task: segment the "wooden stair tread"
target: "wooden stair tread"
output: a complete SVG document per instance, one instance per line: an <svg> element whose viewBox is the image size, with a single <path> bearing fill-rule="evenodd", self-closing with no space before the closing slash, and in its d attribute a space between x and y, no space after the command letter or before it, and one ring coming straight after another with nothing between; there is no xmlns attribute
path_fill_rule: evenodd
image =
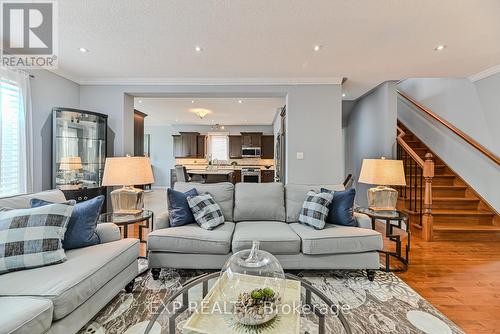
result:
<svg viewBox="0 0 500 334"><path fill-rule="evenodd" d="M489 216L493 217L495 215L491 212L479 210L467 210L445 209L433 209L432 211L432 215L434 216L445 215L466 216Z"/></svg>
<svg viewBox="0 0 500 334"><path fill-rule="evenodd" d="M500 232L500 226L490 225L446 225L434 224L433 228L434 228L435 231L456 231L469 232L490 231L496 231Z"/></svg>
<svg viewBox="0 0 500 334"><path fill-rule="evenodd" d="M433 197L433 202L440 201L445 201L464 202L479 202L480 200L476 198L464 197L447 197L441 196L439 197ZM418 200L422 199L424 199L419 196L415 198ZM408 201L409 199L410 198L406 198ZM404 198L400 198L403 199L404 199Z"/></svg>
<svg viewBox="0 0 500 334"><path fill-rule="evenodd" d="M432 189L436 188L437 189L447 189L445 190L452 189L467 189L467 186L461 185L432 185Z"/></svg>

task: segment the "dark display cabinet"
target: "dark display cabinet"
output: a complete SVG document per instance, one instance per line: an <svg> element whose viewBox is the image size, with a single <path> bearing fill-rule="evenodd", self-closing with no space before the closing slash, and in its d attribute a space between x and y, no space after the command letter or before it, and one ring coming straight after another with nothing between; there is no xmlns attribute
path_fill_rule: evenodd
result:
<svg viewBox="0 0 500 334"><path fill-rule="evenodd" d="M107 115L76 109L58 107L52 109L52 180L53 188L62 189L67 199L73 199L79 202L101 195L106 196L106 188L101 186L107 152Z"/></svg>

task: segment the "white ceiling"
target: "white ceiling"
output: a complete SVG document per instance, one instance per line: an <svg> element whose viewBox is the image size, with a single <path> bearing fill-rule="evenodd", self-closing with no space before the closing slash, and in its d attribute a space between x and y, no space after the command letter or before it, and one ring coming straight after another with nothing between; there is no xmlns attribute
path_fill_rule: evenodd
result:
<svg viewBox="0 0 500 334"><path fill-rule="evenodd" d="M59 72L81 83L211 82L336 82L343 77L349 78L344 87L348 99L356 98L383 81L414 77L467 77L500 63L500 1L496 0L276 0L188 0L176 1L154 0L65 0L59 2ZM440 52L432 50L440 43L448 46ZM323 45L319 52L313 52L313 45ZM80 53L79 47L89 48L90 53ZM203 52L194 52L197 45L203 48Z"/></svg>
<svg viewBox="0 0 500 334"><path fill-rule="evenodd" d="M147 114L146 123L150 125L178 124L201 125L210 125L214 124L231 125L272 125L277 109L283 107L285 103L285 98L205 98L135 98L134 103L135 109ZM201 120L193 111L196 109L205 109L211 111Z"/></svg>

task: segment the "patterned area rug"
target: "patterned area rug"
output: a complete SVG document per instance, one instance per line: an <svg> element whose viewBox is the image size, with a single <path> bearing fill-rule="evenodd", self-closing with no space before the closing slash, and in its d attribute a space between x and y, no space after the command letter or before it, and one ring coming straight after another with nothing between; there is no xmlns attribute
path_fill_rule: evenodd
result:
<svg viewBox="0 0 500 334"><path fill-rule="evenodd" d="M391 273L377 272L375 282L369 282L363 271L324 271L320 272L304 271L295 274L304 278L315 286L336 303L350 305L351 311L345 315L353 333L357 334L372 333L384 333L407 334L414 333L441 334L464 333L461 329L448 319L395 275ZM86 326L78 334L142 334L153 316L157 307L172 291L163 287L158 281L154 281L148 270L142 275L137 278L133 293L127 293L123 291L117 296ZM305 317L301 319L301 333L312 334L318 332ZM199 271L178 271L181 276L182 283L203 273ZM168 333L165 324L157 323L153 329L154 334ZM343 329L329 327L327 322L327 333L343 333Z"/></svg>

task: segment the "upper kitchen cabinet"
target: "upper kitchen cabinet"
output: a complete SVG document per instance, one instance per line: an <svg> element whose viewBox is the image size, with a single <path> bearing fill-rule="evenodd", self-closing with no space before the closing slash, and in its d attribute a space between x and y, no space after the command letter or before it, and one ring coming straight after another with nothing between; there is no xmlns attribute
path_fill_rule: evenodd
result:
<svg viewBox="0 0 500 334"><path fill-rule="evenodd" d="M230 135L229 138L229 157L232 159L237 159L242 157L242 136L238 135Z"/></svg>
<svg viewBox="0 0 500 334"><path fill-rule="evenodd" d="M261 137L261 158L266 159L274 159L274 136L272 135L264 135L262 136Z"/></svg>
<svg viewBox="0 0 500 334"><path fill-rule="evenodd" d="M196 132L181 132L180 135L173 135L174 149L174 156L177 158L199 158L205 156L205 137Z"/></svg>
<svg viewBox="0 0 500 334"><path fill-rule="evenodd" d="M245 147L261 147L261 142L262 132L241 132L242 142L242 146Z"/></svg>

